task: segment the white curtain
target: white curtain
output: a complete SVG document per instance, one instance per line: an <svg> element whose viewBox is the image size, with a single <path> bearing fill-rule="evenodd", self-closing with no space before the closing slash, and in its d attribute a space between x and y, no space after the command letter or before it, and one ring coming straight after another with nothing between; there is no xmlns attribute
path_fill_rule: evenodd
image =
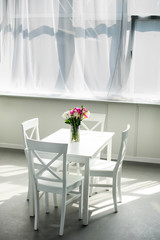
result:
<svg viewBox="0 0 160 240"><path fill-rule="evenodd" d="M160 70L159 66L160 60L160 0L52 0L0 0L0 94L22 96L35 96L65 98L82 99L113 100L118 101L160 103Z"/></svg>
<svg viewBox="0 0 160 240"><path fill-rule="evenodd" d="M110 99L120 97L123 81L122 77L124 69L122 65L124 58L123 54L126 31L124 21L127 14L126 0L44 0L5 0L0 0L0 8L1 12L0 21L0 45L0 94L6 94L26 96L68 97L70 98L93 99Z"/></svg>

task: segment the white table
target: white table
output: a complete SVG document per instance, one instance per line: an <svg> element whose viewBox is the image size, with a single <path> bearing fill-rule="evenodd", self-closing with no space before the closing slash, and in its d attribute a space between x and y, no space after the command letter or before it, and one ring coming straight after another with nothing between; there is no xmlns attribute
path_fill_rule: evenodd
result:
<svg viewBox="0 0 160 240"><path fill-rule="evenodd" d="M43 139L41 140L49 142L65 143L68 143L68 150L67 155L70 161L76 162L83 163L85 167L84 178L84 185L83 206L83 223L84 225L88 225L88 208L89 186L89 178L90 160L96 156L106 145L107 147L107 160L111 160L112 136L113 138L114 132L109 132L91 131L81 130L80 133L80 142L70 142L70 131L71 130L63 128L59 130Z"/></svg>

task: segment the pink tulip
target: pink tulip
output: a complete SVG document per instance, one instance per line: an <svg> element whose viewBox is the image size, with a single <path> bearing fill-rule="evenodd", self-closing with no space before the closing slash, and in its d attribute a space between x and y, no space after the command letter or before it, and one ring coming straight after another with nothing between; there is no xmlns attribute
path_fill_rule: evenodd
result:
<svg viewBox="0 0 160 240"><path fill-rule="evenodd" d="M74 110L70 110L70 114L73 115L74 115L75 110L73 109Z"/></svg>

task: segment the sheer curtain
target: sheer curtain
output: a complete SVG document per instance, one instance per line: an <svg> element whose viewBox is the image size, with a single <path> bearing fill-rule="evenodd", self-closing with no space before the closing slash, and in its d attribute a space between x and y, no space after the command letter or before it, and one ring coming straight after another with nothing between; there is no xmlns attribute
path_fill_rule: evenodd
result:
<svg viewBox="0 0 160 240"><path fill-rule="evenodd" d="M46 0L48 1L40 0L30 0L0 0L0 15L0 90L0 94L7 94L25 96L36 96L85 99L100 99L104 100L111 99L119 99L123 98L123 91L127 81L124 76L125 74L125 52L127 20L127 0Z"/></svg>
<svg viewBox="0 0 160 240"><path fill-rule="evenodd" d="M160 103L160 70L159 66L160 58L160 0L60 0L39 0L37 5L37 0L0 0L0 94L4 95L54 97L60 98L105 100L109 100L146 103Z"/></svg>

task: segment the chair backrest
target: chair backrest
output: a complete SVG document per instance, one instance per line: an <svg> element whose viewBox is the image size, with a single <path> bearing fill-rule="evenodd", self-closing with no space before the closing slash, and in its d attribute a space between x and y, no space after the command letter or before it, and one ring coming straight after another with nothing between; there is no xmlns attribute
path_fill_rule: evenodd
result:
<svg viewBox="0 0 160 240"><path fill-rule="evenodd" d="M22 132L23 136L24 148L27 149L27 144L26 139L29 139L27 138L32 139L38 140L40 139L39 134L39 122L38 118L33 118L35 119L31 119L26 121L22 123Z"/></svg>
<svg viewBox="0 0 160 240"><path fill-rule="evenodd" d="M106 115L104 114L90 113L90 114L89 118L84 119L81 123L81 129L89 130L93 131L94 130L104 131L104 127L105 119Z"/></svg>
<svg viewBox="0 0 160 240"><path fill-rule="evenodd" d="M126 153L127 142L130 126L129 124L128 124L126 129L122 132L121 141L119 152L117 160L116 166L115 168L116 172L120 170L122 166L124 158Z"/></svg>
<svg viewBox="0 0 160 240"><path fill-rule="evenodd" d="M67 170L66 163L66 157L68 146L68 144L54 143L39 141L28 139L26 139L28 148L29 156L29 164L30 172L34 182L34 184L36 184L38 180L50 181L58 183L60 183L63 188L65 189L66 185L66 174ZM63 156L63 167L62 172L64 173L57 173L57 171L52 168L51 165L62 156ZM34 163L35 161L39 161L40 166L38 170L37 169ZM47 158L42 157L47 154Z"/></svg>

